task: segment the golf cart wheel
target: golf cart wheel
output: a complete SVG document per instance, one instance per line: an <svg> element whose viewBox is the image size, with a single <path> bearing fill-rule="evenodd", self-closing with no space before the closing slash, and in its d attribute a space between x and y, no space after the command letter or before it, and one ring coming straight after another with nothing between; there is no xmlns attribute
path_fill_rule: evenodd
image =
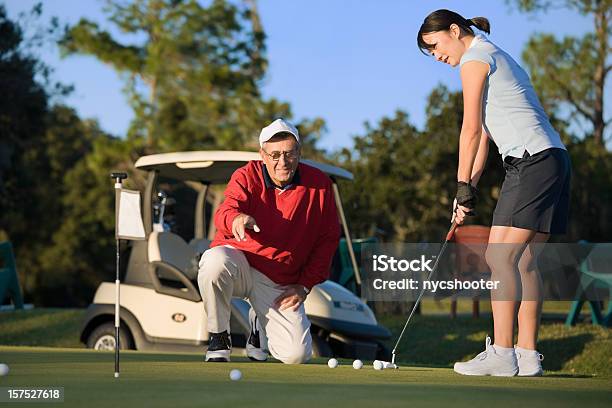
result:
<svg viewBox="0 0 612 408"><path fill-rule="evenodd" d="M318 335L312 334L312 341L313 357L333 357L333 352L329 344L322 338Z"/></svg>
<svg viewBox="0 0 612 408"><path fill-rule="evenodd" d="M115 329L114 324L109 322L110 323L105 323L95 328L88 337L87 343L87 347L92 349L106 351L110 351L115 350ZM121 328L120 327L119 338L120 350L131 349L131 339L125 329Z"/></svg>

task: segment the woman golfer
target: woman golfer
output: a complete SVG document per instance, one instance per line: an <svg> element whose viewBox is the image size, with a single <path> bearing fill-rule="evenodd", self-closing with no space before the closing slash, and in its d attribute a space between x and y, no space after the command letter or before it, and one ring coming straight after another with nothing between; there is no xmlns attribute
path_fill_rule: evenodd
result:
<svg viewBox="0 0 612 408"><path fill-rule="evenodd" d="M472 26L488 34L490 30L489 20L482 17L467 19L450 10L438 10L426 17L418 33L417 44L422 51L432 55L439 61L454 67L459 66L463 90L464 112L459 144L458 185L452 218L460 225L476 205L476 186L484 168L487 156L489 139L494 141L502 157L506 174L494 214L485 258L492 272L492 279L500 281L501 291L492 294L492 307L494 323L494 345L487 336L486 350L470 361L455 363L454 370L463 375L533 376L542 375L541 361L544 357L535 350L541 313L542 283L535 265L538 251L551 235L565 233L568 219L570 176L570 161L566 149L543 109L525 71L505 52L482 35L473 33ZM518 342L513 348L514 322L518 312Z"/></svg>

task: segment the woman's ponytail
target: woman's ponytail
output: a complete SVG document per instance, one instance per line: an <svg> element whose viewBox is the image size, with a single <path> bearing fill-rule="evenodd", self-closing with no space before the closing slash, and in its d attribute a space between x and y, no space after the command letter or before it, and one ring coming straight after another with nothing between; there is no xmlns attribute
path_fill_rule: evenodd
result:
<svg viewBox="0 0 612 408"><path fill-rule="evenodd" d="M488 34L490 34L490 23L488 19L484 17L473 17L475 18L467 19L468 24L474 26L480 30Z"/></svg>

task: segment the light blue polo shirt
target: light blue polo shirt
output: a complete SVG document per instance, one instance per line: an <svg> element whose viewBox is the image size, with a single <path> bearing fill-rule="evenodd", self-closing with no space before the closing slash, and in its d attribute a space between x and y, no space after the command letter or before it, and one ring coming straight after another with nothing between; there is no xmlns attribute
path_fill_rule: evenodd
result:
<svg viewBox="0 0 612 408"><path fill-rule="evenodd" d="M531 155L550 148L557 148L566 149L562 142L558 133L552 126L543 108L540 103L527 74L512 57L480 34L477 34L468 49L461 58L460 66L469 61L480 61L489 65L488 79L485 87L483 99L483 126L497 146L503 160L507 156L522 158L525 150Z"/></svg>

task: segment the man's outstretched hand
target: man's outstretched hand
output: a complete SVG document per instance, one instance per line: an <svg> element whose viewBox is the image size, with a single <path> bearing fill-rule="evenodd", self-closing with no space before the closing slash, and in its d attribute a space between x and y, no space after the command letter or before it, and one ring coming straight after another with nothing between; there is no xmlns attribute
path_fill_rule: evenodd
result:
<svg viewBox="0 0 612 408"><path fill-rule="evenodd" d="M237 241L246 241L247 237L245 231L246 228L254 230L256 232L260 232L260 228L258 227L254 218L246 214L240 214L235 217L232 223L232 232L234 236Z"/></svg>
<svg viewBox="0 0 612 408"><path fill-rule="evenodd" d="M285 291L275 299L273 306L281 310L289 309L293 311L296 311L302 303L306 300L307 294L304 286L299 284L294 284L290 285L287 285Z"/></svg>

